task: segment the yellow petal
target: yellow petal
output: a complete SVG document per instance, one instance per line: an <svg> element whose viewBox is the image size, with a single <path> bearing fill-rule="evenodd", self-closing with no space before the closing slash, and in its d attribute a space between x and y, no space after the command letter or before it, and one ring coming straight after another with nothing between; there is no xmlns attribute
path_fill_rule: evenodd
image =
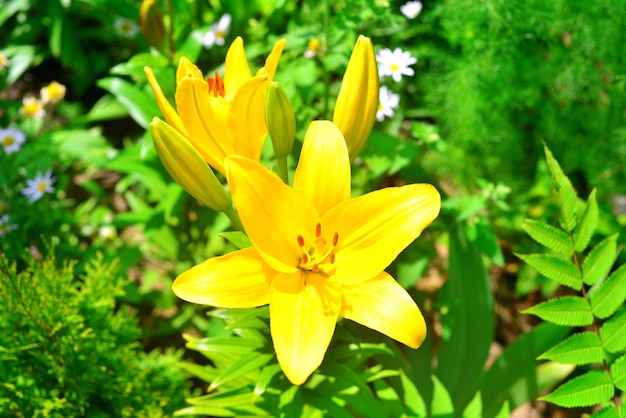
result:
<svg viewBox="0 0 626 418"><path fill-rule="evenodd" d="M286 185L273 173L257 162L243 157L231 156L226 159L228 184L232 193L236 208L246 232L252 242L266 262L274 269L287 273L294 272L300 260L301 250L298 244L298 236L301 235L306 242L315 242L315 229L320 217L306 197Z"/></svg>
<svg viewBox="0 0 626 418"><path fill-rule="evenodd" d="M176 111L171 105L165 96L160 86L157 81L153 71L151 67L144 67L144 73L146 74L149 83L154 93L155 97L163 115L168 123L182 134L187 136L187 132L179 116Z"/></svg>
<svg viewBox="0 0 626 418"><path fill-rule="evenodd" d="M223 256L211 258L191 268L176 278L172 287L175 294L182 299L191 302L225 308L248 308L260 306L269 303L270 288L269 283L275 273L262 260L254 248L247 248Z"/></svg>
<svg viewBox="0 0 626 418"><path fill-rule="evenodd" d="M154 118L150 125L154 144L159 157L167 170L177 183L183 187L187 192L204 204L217 211L223 211L232 207L232 201L215 175L197 151L180 133L158 118Z"/></svg>
<svg viewBox="0 0 626 418"><path fill-rule="evenodd" d="M265 123L264 110L265 96L268 84L266 76L255 76L243 85L233 98L228 112L227 131L233 145L235 154L259 161L264 141L267 134L267 128Z"/></svg>
<svg viewBox="0 0 626 418"><path fill-rule="evenodd" d="M237 37L230 46L226 56L224 76L224 85L226 94L226 98L229 102L234 96L234 95L252 76L245 53L243 41L242 37Z"/></svg>
<svg viewBox="0 0 626 418"><path fill-rule="evenodd" d="M342 81L333 116L333 122L339 127L345 138L348 148L351 161L358 155L364 146L373 126L378 107L379 93L379 84L376 59L373 47L370 39L361 35L358 39L352 53Z"/></svg>
<svg viewBox="0 0 626 418"><path fill-rule="evenodd" d="M193 63L185 57L181 57L179 61L179 66L178 64L176 75L176 80L177 86L185 76L190 76L199 78L204 80L204 77L200 69Z"/></svg>
<svg viewBox="0 0 626 418"><path fill-rule="evenodd" d="M341 278L342 284L370 277L385 269L403 249L419 236L423 229L431 223L439 213L441 201L439 193L431 184L412 184L407 186L385 188L341 203L327 212L321 220L325 230L337 231L338 241L335 254L336 275Z"/></svg>
<svg viewBox="0 0 626 418"><path fill-rule="evenodd" d="M307 196L313 203L320 215L341 202L350 198L350 189L351 185L350 166L346 145L342 135L338 128L331 121L315 121L310 124L305 136L299 162L294 176L294 188Z"/></svg>
<svg viewBox="0 0 626 418"><path fill-rule="evenodd" d="M283 38L276 42L271 52L266 59L264 67L258 70L257 75L267 75L269 81L272 81L275 75L278 63L283 51L286 44L286 39Z"/></svg>
<svg viewBox="0 0 626 418"><path fill-rule="evenodd" d="M193 77L184 77L177 88L176 95L176 103L183 122L187 128L189 140L209 164L221 173L225 174L224 158L234 153L233 147L229 144L226 132L217 130L219 122L212 111L209 99L208 89L205 80Z"/></svg>
<svg viewBox="0 0 626 418"><path fill-rule="evenodd" d="M373 278L348 286L342 285L343 302L340 316L347 318L384 334L412 348L418 348L426 337L426 325L423 317L419 309L407 291L390 276L383 272Z"/></svg>
<svg viewBox="0 0 626 418"><path fill-rule="evenodd" d="M293 384L300 385L318 368L323 359L335 329L336 321L341 304L341 296L338 286L322 276L314 273L299 270L292 274L279 274L272 280L270 296L270 322L272 339L278 360L286 376Z"/></svg>

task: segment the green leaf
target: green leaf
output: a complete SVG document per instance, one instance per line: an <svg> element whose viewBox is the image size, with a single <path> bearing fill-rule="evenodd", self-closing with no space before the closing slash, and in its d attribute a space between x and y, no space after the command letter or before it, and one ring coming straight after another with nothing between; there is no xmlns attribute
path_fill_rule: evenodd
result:
<svg viewBox="0 0 626 418"><path fill-rule="evenodd" d="M604 408L603 409L592 414L589 418L621 418L621 416L615 408L614 404L610 404Z"/></svg>
<svg viewBox="0 0 626 418"><path fill-rule="evenodd" d="M477 246L468 239L462 225L457 225L450 233L450 258L449 280L440 294L449 307L449 311L445 318L450 322L445 325L450 327L450 337L441 341L436 376L446 387L455 403L454 408L460 412L475 394L478 380L482 372L493 339L494 317L493 296L481 253Z"/></svg>
<svg viewBox="0 0 626 418"><path fill-rule="evenodd" d="M410 417L427 417L427 411L425 403L422 397L412 381L407 376L402 369L400 376L404 394L403 398L403 402L407 410Z"/></svg>
<svg viewBox="0 0 626 418"><path fill-rule="evenodd" d="M261 353L254 351L243 355L212 382L209 388L209 392L217 388L227 382L234 380L254 371L258 371L270 361L275 355L271 353Z"/></svg>
<svg viewBox="0 0 626 418"><path fill-rule="evenodd" d="M616 315L604 323L600 329L600 336L605 350L612 353L616 353L626 348L626 308L622 308Z"/></svg>
<svg viewBox="0 0 626 418"><path fill-rule="evenodd" d="M610 373L614 383L616 387L623 391L626 391L626 354L620 357L611 364L610 369Z"/></svg>
<svg viewBox="0 0 626 418"><path fill-rule="evenodd" d="M623 304L626 297L626 263L613 273L590 294L589 298L593 314L598 318L605 319L612 315Z"/></svg>
<svg viewBox="0 0 626 418"><path fill-rule="evenodd" d="M571 257L574 252L574 247L568 234L562 230L544 222L528 219L526 219L522 225L522 228L537 242L550 249L566 256Z"/></svg>
<svg viewBox="0 0 626 418"><path fill-rule="evenodd" d="M255 340L247 339L236 337L209 337L205 338L191 340L186 343L187 348L205 353L216 352L218 353L223 352L234 354L244 354L263 346L263 342Z"/></svg>
<svg viewBox="0 0 626 418"><path fill-rule="evenodd" d="M226 231L218 234L233 244L236 248L241 249L248 248L252 246L251 242L246 234L240 231Z"/></svg>
<svg viewBox="0 0 626 418"><path fill-rule="evenodd" d="M433 398L431 408L433 418L454 418L454 407L449 393L442 383L433 374L432 378L433 384Z"/></svg>
<svg viewBox="0 0 626 418"><path fill-rule="evenodd" d="M500 410L495 416L495 418L508 418L510 417L510 413L509 402L507 401L505 401Z"/></svg>
<svg viewBox="0 0 626 418"><path fill-rule="evenodd" d="M467 406L464 410L462 416L464 418L482 418L482 400L480 392L476 392L474 397Z"/></svg>
<svg viewBox="0 0 626 418"><path fill-rule="evenodd" d="M596 189L593 189L589 196L588 201L579 223L574 233L575 250L581 252L585 250L597 226L599 214L596 198Z"/></svg>
<svg viewBox="0 0 626 418"><path fill-rule="evenodd" d="M593 370L568 381L549 394L538 399L547 401L560 406L569 408L590 406L602 403L610 399L614 394L614 387L608 374L600 370Z"/></svg>
<svg viewBox="0 0 626 418"><path fill-rule="evenodd" d="M593 316L589 305L587 301L581 297L575 296L565 296L546 301L521 312L535 315L546 321L559 325L566 326L586 326L593 323Z"/></svg>
<svg viewBox="0 0 626 418"><path fill-rule="evenodd" d="M576 266L570 262L559 257L547 254L528 254L530 255L514 254L518 257L531 266L535 268L544 276L561 284L580 291L582 287L582 281L580 273Z"/></svg>
<svg viewBox="0 0 626 418"><path fill-rule="evenodd" d="M544 149L549 168L552 175L552 179L558 195L558 199L561 210L561 222L564 229L569 232L572 232L576 226L577 222L576 216L577 194L570 181L563 172L559 164L544 142Z"/></svg>
<svg viewBox="0 0 626 418"><path fill-rule="evenodd" d="M592 332L581 332L571 336L546 352L538 358L543 359L550 360L565 364L583 365L597 362L601 362L604 358L604 353L601 341L598 335Z"/></svg>
<svg viewBox="0 0 626 418"><path fill-rule="evenodd" d="M616 245L618 234L614 234L606 238L593 248L584 260L582 268L583 274L583 280L585 284L592 285L607 275L615 260L616 252Z"/></svg>
<svg viewBox="0 0 626 418"><path fill-rule="evenodd" d="M275 376L281 372L281 368L279 364L275 363L274 364L270 364L264 367L259 378L256 383L254 388L252 400L253 404L260 397L265 393L270 383Z"/></svg>
<svg viewBox="0 0 626 418"><path fill-rule="evenodd" d="M160 110L153 96L140 89L133 84L120 78L110 77L98 80L97 85L113 94L120 103L125 106L128 111L130 116L144 129L148 129L150 121L156 116L161 114Z"/></svg>

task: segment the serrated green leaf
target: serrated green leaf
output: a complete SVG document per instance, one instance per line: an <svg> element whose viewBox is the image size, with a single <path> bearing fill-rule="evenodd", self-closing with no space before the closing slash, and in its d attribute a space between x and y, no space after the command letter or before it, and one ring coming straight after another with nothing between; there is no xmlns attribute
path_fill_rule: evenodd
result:
<svg viewBox="0 0 626 418"><path fill-rule="evenodd" d="M593 293L590 293L589 298L593 314L598 318L605 319L612 315L623 304L626 297L626 265L623 265L609 276Z"/></svg>
<svg viewBox="0 0 626 418"><path fill-rule="evenodd" d="M581 252L585 250L597 226L599 214L596 198L596 189L593 189L589 196L586 206L579 223L574 233L575 250Z"/></svg>
<svg viewBox="0 0 626 418"><path fill-rule="evenodd" d="M526 219L522 225L522 228L536 241L540 244L552 250L567 256L572 256L574 249L572 242L568 234L561 229L544 222L528 219Z"/></svg>
<svg viewBox="0 0 626 418"><path fill-rule="evenodd" d="M569 337L555 346L540 356L539 359L543 359L555 361L564 364L584 365L596 362L601 362L604 358L604 353L601 341L598 335L592 332L580 332Z"/></svg>
<svg viewBox="0 0 626 418"><path fill-rule="evenodd" d="M590 406L602 403L610 399L614 394L614 387L610 377L604 371L596 370L592 370L565 383L549 394L538 399L547 401L560 406L569 408Z"/></svg>
<svg viewBox="0 0 626 418"><path fill-rule="evenodd" d="M450 396L447 390L441 382L433 374L432 378L433 384L433 396L431 408L433 418L452 418L454 415L454 407Z"/></svg>
<svg viewBox="0 0 626 418"><path fill-rule="evenodd" d="M496 415L494 418L508 418L510 417L510 413L509 402L507 401L505 401L500 410Z"/></svg>
<svg viewBox="0 0 626 418"><path fill-rule="evenodd" d="M464 410L462 416L464 418L482 418L483 415L482 410L482 400L480 392L476 392L474 397L467 406Z"/></svg>
<svg viewBox="0 0 626 418"><path fill-rule="evenodd" d="M596 412L592 414L589 418L621 418L617 410L616 410L614 405L610 404L609 405L599 411Z"/></svg>
<svg viewBox="0 0 626 418"><path fill-rule="evenodd" d="M626 308L622 308L616 315L604 323L600 329L600 336L605 350L612 353L616 353L626 348Z"/></svg>
<svg viewBox="0 0 626 418"><path fill-rule="evenodd" d="M535 268L544 276L561 284L577 290L582 289L582 280L580 272L571 262L555 256L547 254L530 254L526 255L518 254L514 254L518 257L531 266Z"/></svg>
<svg viewBox="0 0 626 418"><path fill-rule="evenodd" d="M546 301L521 312L535 315L546 321L563 326L585 326L590 325L593 321L593 316L589 305L587 301L581 297L573 296L565 296Z"/></svg>
<svg viewBox="0 0 626 418"><path fill-rule="evenodd" d="M616 387L623 391L626 391L626 354L620 357L611 364L610 369L611 376Z"/></svg>
<svg viewBox="0 0 626 418"><path fill-rule="evenodd" d="M570 181L563 172L559 164L544 142L544 149L549 168L552 175L553 183L556 189L558 195L559 205L561 209L561 221L564 229L569 232L572 232L576 226L577 222L576 216L577 194Z"/></svg>
<svg viewBox="0 0 626 418"><path fill-rule="evenodd" d="M616 252L616 245L618 234L614 234L606 238L595 246L590 252L585 259L582 267L584 283L590 285L594 284L607 275L615 260Z"/></svg>

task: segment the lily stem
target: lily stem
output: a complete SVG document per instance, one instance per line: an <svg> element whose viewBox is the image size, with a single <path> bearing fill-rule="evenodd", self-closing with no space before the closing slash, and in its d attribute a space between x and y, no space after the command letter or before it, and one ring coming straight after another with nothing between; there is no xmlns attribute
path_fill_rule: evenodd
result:
<svg viewBox="0 0 626 418"><path fill-rule="evenodd" d="M287 156L277 156L277 173L281 179L282 179L285 184L289 185L289 177L287 161Z"/></svg>
<svg viewBox="0 0 626 418"><path fill-rule="evenodd" d="M235 229L240 231L245 232L245 230L242 224L238 214L234 208L233 207L229 207L225 209L224 208L224 213L227 215Z"/></svg>

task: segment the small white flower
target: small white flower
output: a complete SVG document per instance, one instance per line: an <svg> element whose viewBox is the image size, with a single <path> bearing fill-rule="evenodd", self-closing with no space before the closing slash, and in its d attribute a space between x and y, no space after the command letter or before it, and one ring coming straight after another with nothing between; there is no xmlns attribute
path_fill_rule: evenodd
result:
<svg viewBox="0 0 626 418"><path fill-rule="evenodd" d="M139 26L132 20L122 17L116 17L114 22L114 26L118 33L124 37L131 38L135 36L139 31Z"/></svg>
<svg viewBox="0 0 626 418"><path fill-rule="evenodd" d="M225 42L225 37L229 29L231 21L231 14L224 14L220 19L218 23L212 25L211 29L205 34L203 40L203 44L206 49L211 48L215 44L222 46Z"/></svg>
<svg viewBox="0 0 626 418"><path fill-rule="evenodd" d="M400 7L401 12L409 19L414 19L421 11L423 6L421 2L419 1L410 1Z"/></svg>
<svg viewBox="0 0 626 418"><path fill-rule="evenodd" d="M394 110L398 107L399 103L399 95L392 92L385 86L381 86L379 92L379 104L377 112L376 117L378 121L383 121L385 117L392 117L394 114Z"/></svg>
<svg viewBox="0 0 626 418"><path fill-rule="evenodd" d="M314 38L309 41L307 48L303 54L305 58L310 59L315 57L319 55L322 50L322 44L320 40L315 38Z"/></svg>
<svg viewBox="0 0 626 418"><path fill-rule="evenodd" d="M16 152L20 150L25 141L25 134L21 131L17 129L13 128L5 128L0 130L0 143L7 154Z"/></svg>
<svg viewBox="0 0 626 418"><path fill-rule="evenodd" d="M52 175L52 171L48 169L43 177L39 171L35 178L31 180L27 180L27 187L22 189L21 193L28 198L29 202L32 203L38 200L46 193L53 193L55 189L51 186L56 180Z"/></svg>
<svg viewBox="0 0 626 418"><path fill-rule="evenodd" d="M117 235L117 233L116 228L111 225L104 225L99 228L99 236L106 241L113 240Z"/></svg>
<svg viewBox="0 0 626 418"><path fill-rule="evenodd" d="M378 63L379 76L383 77L386 76L391 76L396 82L400 82L402 78L402 75L410 76L414 76L414 70L408 66L417 63L417 58L413 57L409 52L403 51L399 48L395 48L393 52L387 48L383 48L376 55L376 59Z"/></svg>
<svg viewBox="0 0 626 418"><path fill-rule="evenodd" d="M9 224L9 215L4 215L0 216L0 237L4 236L9 232L18 228L16 224Z"/></svg>

